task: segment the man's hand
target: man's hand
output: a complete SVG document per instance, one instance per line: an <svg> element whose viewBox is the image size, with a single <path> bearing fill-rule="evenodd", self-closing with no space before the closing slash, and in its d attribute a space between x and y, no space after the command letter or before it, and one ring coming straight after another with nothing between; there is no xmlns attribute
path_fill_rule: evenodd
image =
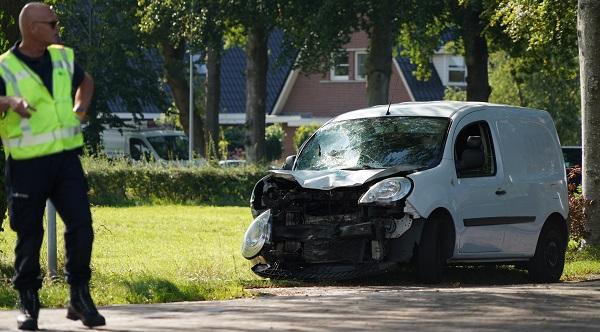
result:
<svg viewBox="0 0 600 332"><path fill-rule="evenodd" d="M0 97L0 106L4 106L4 108L9 107L23 118L31 118L29 111L35 111L35 108L31 107L25 100L19 97L11 96L7 96L3 97Z"/></svg>

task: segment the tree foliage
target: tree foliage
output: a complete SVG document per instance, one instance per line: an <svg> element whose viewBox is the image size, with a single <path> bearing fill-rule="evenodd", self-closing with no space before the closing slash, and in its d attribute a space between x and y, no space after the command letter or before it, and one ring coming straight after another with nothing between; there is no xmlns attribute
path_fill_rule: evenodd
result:
<svg viewBox="0 0 600 332"><path fill-rule="evenodd" d="M285 133L280 123L276 123L266 127L265 132L265 160L270 162L281 158L283 150L283 142L285 135Z"/></svg>
<svg viewBox="0 0 600 332"><path fill-rule="evenodd" d="M392 64L396 43L407 23L416 18L431 15L430 2L419 2L415 0L332 0L318 1L314 0L301 2L289 1L281 9L283 19L281 23L285 33L289 54L294 50L300 50L296 65L307 72L324 72L331 68L344 54L343 46L349 42L352 32L365 31L369 37L368 55L365 64L367 79L367 97L369 105L383 104L388 102L388 95Z"/></svg>
<svg viewBox="0 0 600 332"><path fill-rule="evenodd" d="M522 0L504 0L499 2L495 11L491 16L491 24L502 29L511 41L503 46L504 51L494 56L491 63L494 73L491 77L493 89L491 101L508 103L547 110L553 116L562 144L581 144L580 119L580 101L577 48L576 13L577 0L547 0L534 2Z"/></svg>
<svg viewBox="0 0 600 332"><path fill-rule="evenodd" d="M295 150L298 152L303 143L314 134L319 127L320 129L320 125L316 124L312 124L310 125L303 125L297 128L294 135L293 140Z"/></svg>
<svg viewBox="0 0 600 332"><path fill-rule="evenodd" d="M206 83L206 89L205 98L201 102L202 107L194 107L194 131L193 136L196 149L203 156L207 151L214 151L218 156L218 142L219 138L218 115L220 96L220 60L223 49L223 36L227 29L225 12L226 6L226 1L219 0L201 1L193 1L175 0L171 1L153 0L138 0L138 15L140 19L139 25L147 45L160 49L165 62L164 66L166 80L172 91L175 103L180 112L180 121L187 133L189 126L189 83L186 77L190 76L186 64L185 55L186 51L198 52L200 50L206 50L206 60L209 71ZM209 142L212 146L207 150L205 142Z"/></svg>
<svg viewBox="0 0 600 332"><path fill-rule="evenodd" d="M142 46L136 23L136 0L111 1L97 0L54 0L48 2L54 5L62 25L61 35L66 45L74 47L76 54L76 60L95 80L95 91L93 101L88 113L89 123L86 129L86 140L89 148L94 152L99 145L99 135L102 123L113 123L119 119L110 111L109 105L122 104L122 112L130 112L134 118L141 119L144 106L154 105L159 110L166 110L168 106L164 86L157 73L160 67L156 62L156 54Z"/></svg>
<svg viewBox="0 0 600 332"><path fill-rule="evenodd" d="M2 53L6 51L9 47L9 43L7 39L6 38L4 31L5 21L5 16L6 16L2 10L0 10L0 22L2 22L2 29L0 29L0 52Z"/></svg>
<svg viewBox="0 0 600 332"><path fill-rule="evenodd" d="M527 55L516 57L510 57L506 52L500 51L493 54L490 59L491 74L490 81L493 88L490 98L490 102L509 104L546 110L553 116L562 145L575 145L580 144L581 140L579 109L580 98L579 93L579 79L577 74L578 68L576 63L559 64L553 63L551 59L546 62L539 61L534 57Z"/></svg>

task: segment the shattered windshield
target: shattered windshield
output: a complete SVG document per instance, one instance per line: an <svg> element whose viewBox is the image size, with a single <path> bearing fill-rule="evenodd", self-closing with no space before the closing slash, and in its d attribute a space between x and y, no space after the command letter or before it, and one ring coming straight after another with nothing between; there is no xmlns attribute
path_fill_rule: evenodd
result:
<svg viewBox="0 0 600 332"><path fill-rule="evenodd" d="M189 155L188 152L188 140L186 136L182 135L170 135L168 136L159 136L147 137L147 139L158 154L160 158L167 160L187 160Z"/></svg>
<svg viewBox="0 0 600 332"><path fill-rule="evenodd" d="M392 116L386 117L366 118L332 122L319 129L303 148L297 158L295 170L356 169L386 168L396 166L406 166L412 168L429 168L438 164L441 159L444 139L449 123L449 118L417 117L403 117Z"/></svg>

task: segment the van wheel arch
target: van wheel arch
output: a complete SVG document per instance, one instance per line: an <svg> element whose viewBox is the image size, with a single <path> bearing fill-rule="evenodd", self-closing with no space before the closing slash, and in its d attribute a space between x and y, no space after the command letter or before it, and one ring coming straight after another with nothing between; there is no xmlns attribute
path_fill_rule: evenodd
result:
<svg viewBox="0 0 600 332"><path fill-rule="evenodd" d="M564 238L563 238L565 245L568 244L569 236L568 224L564 217L559 213L558 212L554 212L547 218L542 229L542 230L547 227L550 227L550 225L554 226L559 228Z"/></svg>
<svg viewBox="0 0 600 332"><path fill-rule="evenodd" d="M528 265L529 279L535 282L546 283L557 282L562 274L564 266L565 254L568 242L568 227L565 219L559 213L552 213L546 220L540 232L536 246L535 254L529 261Z"/></svg>
<svg viewBox="0 0 600 332"><path fill-rule="evenodd" d="M426 283L438 283L442 280L447 261L453 254L455 243L455 229L452 217L446 209L438 208L432 212L426 220L422 230L421 238L417 247L415 260L417 276L420 281Z"/></svg>

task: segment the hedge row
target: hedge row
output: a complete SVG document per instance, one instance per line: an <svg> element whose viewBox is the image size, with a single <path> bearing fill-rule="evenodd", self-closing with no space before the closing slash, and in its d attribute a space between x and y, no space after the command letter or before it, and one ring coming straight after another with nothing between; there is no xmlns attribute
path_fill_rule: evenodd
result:
<svg viewBox="0 0 600 332"><path fill-rule="evenodd" d="M87 158L83 158L83 164L90 189L89 194L91 203L95 205L133 205L153 203L178 204L229 205L248 205L252 189L255 183L267 173L266 168L252 167L222 168L214 167L167 167L148 164L132 164Z"/></svg>

